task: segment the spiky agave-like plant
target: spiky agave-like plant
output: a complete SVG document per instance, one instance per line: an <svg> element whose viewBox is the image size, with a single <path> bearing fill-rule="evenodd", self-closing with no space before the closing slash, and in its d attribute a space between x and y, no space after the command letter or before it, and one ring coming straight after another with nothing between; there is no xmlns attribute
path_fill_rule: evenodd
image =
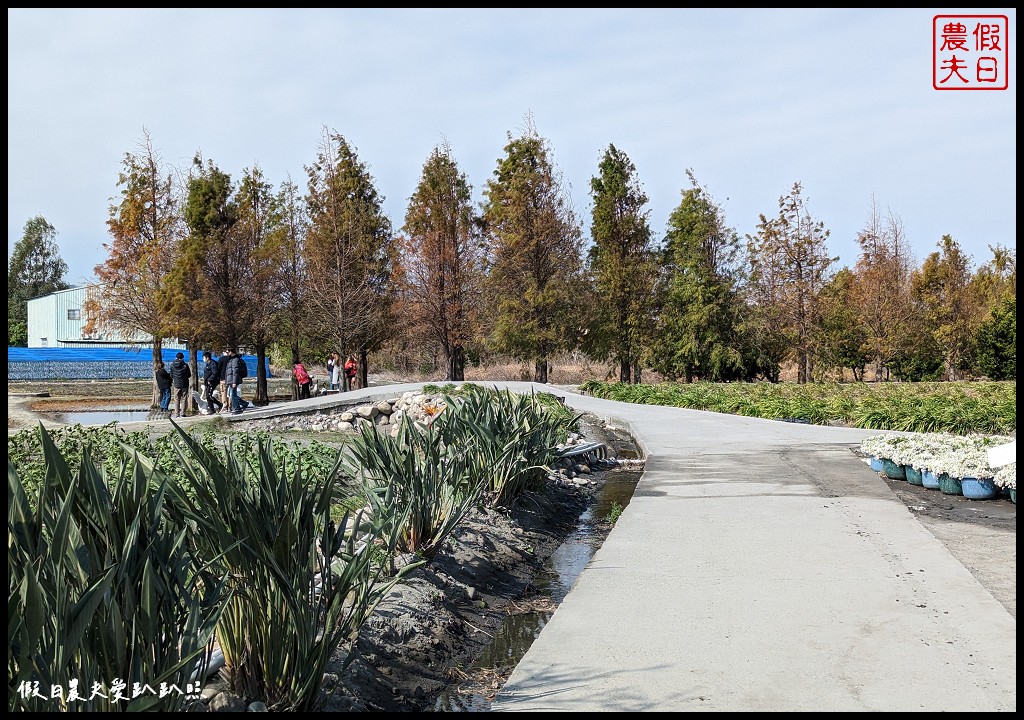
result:
<svg viewBox="0 0 1024 720"><path fill-rule="evenodd" d="M70 468L47 431L39 425L43 481L27 490L13 464L8 461L9 589L9 710L48 711L103 711L180 710L196 664L206 652L222 607L223 586L192 550L185 531L170 524L165 514L168 478L136 454L125 455L115 476L107 477L96 465L89 447L84 448L77 470ZM160 697L161 682L179 689ZM50 698L53 688L60 688L62 697ZM80 698L70 696L74 686Z"/></svg>

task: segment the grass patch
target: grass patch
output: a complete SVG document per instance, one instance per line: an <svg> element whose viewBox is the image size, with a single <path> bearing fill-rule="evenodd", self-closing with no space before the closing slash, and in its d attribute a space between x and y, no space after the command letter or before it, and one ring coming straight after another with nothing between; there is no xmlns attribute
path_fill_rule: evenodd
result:
<svg viewBox="0 0 1024 720"><path fill-rule="evenodd" d="M635 385L591 381L583 384L581 390L596 397L634 403L661 405L771 419L871 429L922 432L947 432L957 434L1014 432L1016 427L1015 382L886 383L878 384L852 383L777 384L765 383L663 383L655 385Z"/></svg>

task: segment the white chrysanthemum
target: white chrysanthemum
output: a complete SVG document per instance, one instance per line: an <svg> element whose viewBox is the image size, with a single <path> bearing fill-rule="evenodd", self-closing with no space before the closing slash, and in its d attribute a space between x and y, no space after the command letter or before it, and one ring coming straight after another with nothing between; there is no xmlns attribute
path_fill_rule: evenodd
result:
<svg viewBox="0 0 1024 720"><path fill-rule="evenodd" d="M1015 463L1011 463L1003 466L996 471L994 477L994 482L998 487L1015 490Z"/></svg>
<svg viewBox="0 0 1024 720"><path fill-rule="evenodd" d="M944 433L920 433L904 435L877 435L866 438L861 445L861 451L870 456L890 460L900 465L909 465L919 470L926 470L939 474L946 473L955 478L971 477L982 479L992 478L996 473L988 464L987 451L989 447L1003 443L1008 439L1002 436L985 436L981 435L961 436Z"/></svg>

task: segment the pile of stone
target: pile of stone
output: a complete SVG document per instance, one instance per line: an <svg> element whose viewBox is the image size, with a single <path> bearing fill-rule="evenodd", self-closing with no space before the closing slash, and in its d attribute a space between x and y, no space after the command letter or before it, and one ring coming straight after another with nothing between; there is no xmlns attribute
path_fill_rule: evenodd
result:
<svg viewBox="0 0 1024 720"><path fill-rule="evenodd" d="M363 404L348 408L339 408L315 414L281 417L253 422L269 430L340 431L359 431L363 425L376 425L396 436L402 419L406 416L413 421L427 424L445 409L443 398L418 391L407 391L399 397Z"/></svg>
<svg viewBox="0 0 1024 720"><path fill-rule="evenodd" d="M588 459L580 457L563 457L553 463L548 478L558 486L569 485L583 486L598 484L590 476L597 471L610 469L619 465L619 460L612 458L603 458L592 456ZM556 447L560 453L569 451L573 448L588 443L579 433L569 433L566 443Z"/></svg>

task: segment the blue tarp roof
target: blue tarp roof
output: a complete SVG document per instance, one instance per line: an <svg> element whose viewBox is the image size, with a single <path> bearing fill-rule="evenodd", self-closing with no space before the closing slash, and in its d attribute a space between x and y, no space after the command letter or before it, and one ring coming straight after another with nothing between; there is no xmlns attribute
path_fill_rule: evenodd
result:
<svg viewBox="0 0 1024 720"><path fill-rule="evenodd" d="M8 362L57 361L99 362L152 361L152 350L148 348L105 348L93 347L71 348L36 348L8 347ZM178 350L170 349L164 349L161 354L165 362L173 360Z"/></svg>
<svg viewBox="0 0 1024 720"><path fill-rule="evenodd" d="M142 377L151 375L152 352L151 348L34 348L8 347L8 369L9 379L20 379L53 376L52 372L41 373L31 370L34 364L49 364L60 377L75 377L74 368L75 364L94 363L115 364L119 367L133 367L132 374ZM257 366L256 355L243 355L250 377L255 377ZM163 349L162 357L166 363L172 362L179 350L173 349ZM84 366L79 377L88 378L101 377L96 373L106 371L88 370ZM125 376L120 372L111 377ZM150 366L141 370L140 365ZM270 377L268 361L267 376Z"/></svg>

